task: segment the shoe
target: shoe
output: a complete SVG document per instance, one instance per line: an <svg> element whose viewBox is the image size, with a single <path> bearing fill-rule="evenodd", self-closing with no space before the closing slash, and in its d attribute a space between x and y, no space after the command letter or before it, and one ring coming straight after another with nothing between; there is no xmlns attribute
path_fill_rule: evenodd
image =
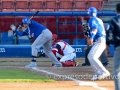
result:
<svg viewBox="0 0 120 90"><path fill-rule="evenodd" d="M62 67L62 65L55 65L54 63L53 67Z"/></svg>
<svg viewBox="0 0 120 90"><path fill-rule="evenodd" d="M45 53L42 52L38 52L37 57L45 57Z"/></svg>
<svg viewBox="0 0 120 90"><path fill-rule="evenodd" d="M79 66L79 62L76 62L75 66L77 66L75 67Z"/></svg>
<svg viewBox="0 0 120 90"><path fill-rule="evenodd" d="M108 66L109 64L109 62L104 62L106 63L102 63L104 67L105 66Z"/></svg>
<svg viewBox="0 0 120 90"><path fill-rule="evenodd" d="M93 81L98 80L98 75L97 74L93 75L94 76L90 79Z"/></svg>
<svg viewBox="0 0 120 90"><path fill-rule="evenodd" d="M54 67L62 67L62 64L55 65L53 62L52 65Z"/></svg>
<svg viewBox="0 0 120 90"><path fill-rule="evenodd" d="M36 62L31 62L30 64L25 66L27 68L32 68L37 66Z"/></svg>
<svg viewBox="0 0 120 90"><path fill-rule="evenodd" d="M103 74L98 76L98 79L101 80L106 78L110 76L110 73L108 72L104 73Z"/></svg>
<svg viewBox="0 0 120 90"><path fill-rule="evenodd" d="M82 66L90 66L90 64L83 63Z"/></svg>

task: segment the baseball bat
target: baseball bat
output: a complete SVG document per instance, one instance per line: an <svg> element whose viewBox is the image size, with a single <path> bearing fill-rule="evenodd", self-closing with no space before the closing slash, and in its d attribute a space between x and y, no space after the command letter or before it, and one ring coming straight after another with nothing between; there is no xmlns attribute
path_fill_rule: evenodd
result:
<svg viewBox="0 0 120 90"><path fill-rule="evenodd" d="M37 11L33 14L34 15L30 17L30 20L40 12L38 11Z"/></svg>

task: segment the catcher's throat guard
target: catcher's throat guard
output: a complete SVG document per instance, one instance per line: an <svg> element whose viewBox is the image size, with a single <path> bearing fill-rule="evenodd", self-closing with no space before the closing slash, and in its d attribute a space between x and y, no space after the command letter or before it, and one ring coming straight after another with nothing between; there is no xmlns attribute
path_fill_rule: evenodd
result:
<svg viewBox="0 0 120 90"><path fill-rule="evenodd" d="M82 27L84 32L91 30L89 28L89 27L88 23L85 21L83 22L82 23Z"/></svg>

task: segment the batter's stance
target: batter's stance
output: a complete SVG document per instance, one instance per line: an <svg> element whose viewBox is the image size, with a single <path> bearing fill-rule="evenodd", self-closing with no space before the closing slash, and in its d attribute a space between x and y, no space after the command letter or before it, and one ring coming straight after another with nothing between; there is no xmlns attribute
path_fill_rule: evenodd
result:
<svg viewBox="0 0 120 90"><path fill-rule="evenodd" d="M109 76L110 76L110 74L108 70L106 70L106 69L102 64L99 59L98 59L104 50L105 50L106 46L106 33L104 27L104 25L101 19L97 17L97 9L95 7L91 7L88 9L88 13L90 17L88 24L89 22L90 32L90 36L87 40L88 45L92 45L93 44L93 46L90 51L88 55L89 62L90 62L93 69L95 73L95 74L91 80L103 79ZM94 44L93 43L93 41L95 41Z"/></svg>
<svg viewBox="0 0 120 90"><path fill-rule="evenodd" d="M31 47L32 55L33 59L32 59L30 64L25 66L25 67L29 68L30 67L35 67L37 66L36 61L37 54L39 50L40 47L43 46L45 54L52 60L55 65L53 66L55 67L59 67L63 66L61 64L54 55L51 50L52 35L51 31L44 26L33 20L30 20L30 19L26 17L27 18L23 18L22 21L22 28L21 25L19 25L19 26L16 30L16 26L12 25L10 26L13 31L17 34L21 36L28 35L29 38L34 38L35 40L32 45ZM23 28L26 28L25 31Z"/></svg>

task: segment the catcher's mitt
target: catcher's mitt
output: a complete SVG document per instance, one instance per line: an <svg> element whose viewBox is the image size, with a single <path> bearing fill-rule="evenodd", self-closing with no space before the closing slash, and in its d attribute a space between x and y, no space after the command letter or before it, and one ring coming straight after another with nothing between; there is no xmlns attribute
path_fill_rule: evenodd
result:
<svg viewBox="0 0 120 90"><path fill-rule="evenodd" d="M82 25L83 31L85 36L89 37L90 33L90 31L88 23L85 21L81 23L83 24Z"/></svg>

